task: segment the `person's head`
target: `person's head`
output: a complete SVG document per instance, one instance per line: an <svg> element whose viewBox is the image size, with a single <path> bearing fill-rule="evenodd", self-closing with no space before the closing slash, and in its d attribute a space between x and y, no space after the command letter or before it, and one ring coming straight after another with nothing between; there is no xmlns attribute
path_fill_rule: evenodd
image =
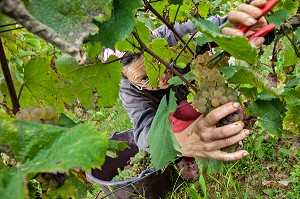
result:
<svg viewBox="0 0 300 199"><path fill-rule="evenodd" d="M138 54L126 53L121 61L121 62L123 66L123 75L134 85L141 90L143 89L150 90L154 90L165 89L169 87L169 84L166 82L172 77L172 73L170 69L166 69L164 73L161 78L158 79L158 84L156 88L151 86L149 83L149 79L146 72L146 68L144 64L144 57L142 54Z"/></svg>

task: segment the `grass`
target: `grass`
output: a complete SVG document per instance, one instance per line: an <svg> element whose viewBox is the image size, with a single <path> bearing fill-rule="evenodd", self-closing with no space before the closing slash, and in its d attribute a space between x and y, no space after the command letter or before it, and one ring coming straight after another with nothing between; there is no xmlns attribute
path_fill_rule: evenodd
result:
<svg viewBox="0 0 300 199"><path fill-rule="evenodd" d="M300 154L293 156L280 152L280 148L290 149L292 151L299 146L300 135L284 134L281 139L276 139L270 136L258 127L254 125L253 133L248 139L244 141L244 149L249 150L250 156L240 161L225 163L224 169L220 172L216 173L209 173L203 174L204 178L201 182L198 180L191 182L184 181L180 176L180 172L173 167L172 183L170 186L170 190L164 199L196 199L205 198L203 192L203 182L204 182L207 195L206 198L226 199L239 198L250 199L254 198L261 199L279 199L283 198L296 199L300 199L300 162L298 161ZM97 110L97 112L90 113L90 121L94 122L96 126L108 132L123 131L132 128L130 120L119 99L115 106L111 108ZM95 193L99 191L99 187L95 186Z"/></svg>

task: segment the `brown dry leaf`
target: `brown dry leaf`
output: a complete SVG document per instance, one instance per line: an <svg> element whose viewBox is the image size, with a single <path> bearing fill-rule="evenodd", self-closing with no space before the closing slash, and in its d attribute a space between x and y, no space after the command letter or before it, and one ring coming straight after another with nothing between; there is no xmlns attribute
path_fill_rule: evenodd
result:
<svg viewBox="0 0 300 199"><path fill-rule="evenodd" d="M262 183L262 185L267 187L270 188L270 187L275 188L283 188L289 185L290 182L291 184L291 181L285 180L275 181L271 181L263 180Z"/></svg>

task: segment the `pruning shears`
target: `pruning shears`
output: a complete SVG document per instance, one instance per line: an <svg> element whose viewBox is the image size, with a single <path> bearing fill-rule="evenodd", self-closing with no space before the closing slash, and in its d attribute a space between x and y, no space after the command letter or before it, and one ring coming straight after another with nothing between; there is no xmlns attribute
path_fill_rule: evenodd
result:
<svg viewBox="0 0 300 199"><path fill-rule="evenodd" d="M257 37L262 37L264 36L271 31L275 29L275 24L269 24L261 28L252 34L248 36L247 35L248 40L251 40ZM260 19L262 17L272 9L278 1L279 0L269 0L265 6L261 8L262 12L262 14L256 19ZM222 60L228 53L226 51L222 50L220 53L215 56L210 60L209 60L207 64L211 64L213 62L215 64ZM252 27L250 26L243 26L238 29L241 30L244 34Z"/></svg>

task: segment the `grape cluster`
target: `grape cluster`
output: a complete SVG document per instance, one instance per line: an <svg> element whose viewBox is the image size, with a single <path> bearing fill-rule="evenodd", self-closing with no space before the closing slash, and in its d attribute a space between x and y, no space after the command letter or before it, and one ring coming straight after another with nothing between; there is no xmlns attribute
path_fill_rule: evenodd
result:
<svg viewBox="0 0 300 199"><path fill-rule="evenodd" d="M207 113L211 111L215 108L232 101L237 101L238 97L237 93L231 88L226 86L225 80L223 76L219 70L216 67L212 68L208 68L211 66L206 64L210 57L208 51L206 53L197 57L193 62L194 67L193 72L195 75L195 79L197 83L197 88L198 90L193 99L192 106L201 113Z"/></svg>
<svg viewBox="0 0 300 199"><path fill-rule="evenodd" d="M51 106L48 106L37 105L33 106L29 106L24 108L20 108L20 110L16 113L15 117L16 119L25 120L42 124L46 124L55 125L58 119L58 115L57 115L55 107Z"/></svg>
<svg viewBox="0 0 300 199"><path fill-rule="evenodd" d="M199 54L192 64L194 67L193 72L195 75L196 86L198 90L193 99L192 105L198 112L206 114L216 108L220 106L229 102L234 102L238 101L238 95L236 91L226 85L225 79L217 67L223 64L229 60L226 57L219 62L215 62L214 64L207 64L211 57L208 51L200 56ZM216 126L218 127L222 126L238 121L242 120L242 114L239 110L221 119ZM233 152L238 147L238 143L221 149L227 152Z"/></svg>
<svg viewBox="0 0 300 199"><path fill-rule="evenodd" d="M123 170L122 171L119 167L118 170L118 174L114 177L113 177L112 181L116 182L117 181L121 181L132 178L136 177L143 171L151 168L151 161L150 154L144 150L140 149L138 153L134 156L130 158L128 165L125 166Z"/></svg>

